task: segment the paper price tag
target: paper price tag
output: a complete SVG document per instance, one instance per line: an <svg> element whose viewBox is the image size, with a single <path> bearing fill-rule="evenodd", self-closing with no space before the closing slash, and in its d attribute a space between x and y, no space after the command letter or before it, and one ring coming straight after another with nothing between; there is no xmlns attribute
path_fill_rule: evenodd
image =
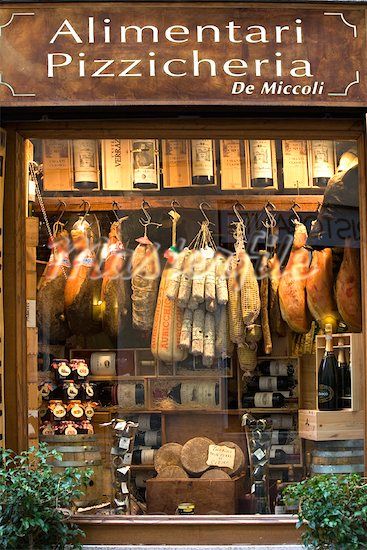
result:
<svg viewBox="0 0 367 550"><path fill-rule="evenodd" d="M206 462L209 466L224 467L233 468L235 460L235 449L233 449L223 445L209 445L208 458Z"/></svg>
<svg viewBox="0 0 367 550"><path fill-rule="evenodd" d="M266 454L263 449L259 448L254 452L254 456L259 460L261 460L265 455Z"/></svg>
<svg viewBox="0 0 367 550"><path fill-rule="evenodd" d="M129 492L129 490L126 482L122 482L121 485L121 492L124 494L128 494Z"/></svg>
<svg viewBox="0 0 367 550"><path fill-rule="evenodd" d="M130 469L130 466L125 466L120 468L119 469L118 467L116 471L122 474L122 475L126 475Z"/></svg>
<svg viewBox="0 0 367 550"><path fill-rule="evenodd" d="M114 427L115 430L123 431L125 429L126 425L126 421L120 421L116 423Z"/></svg>
<svg viewBox="0 0 367 550"><path fill-rule="evenodd" d="M130 446L130 438L126 437L121 437L119 441L119 447L120 449L124 449L128 450Z"/></svg>
<svg viewBox="0 0 367 550"><path fill-rule="evenodd" d="M131 465L132 461L132 453L126 453L123 457L123 463L126 465Z"/></svg>

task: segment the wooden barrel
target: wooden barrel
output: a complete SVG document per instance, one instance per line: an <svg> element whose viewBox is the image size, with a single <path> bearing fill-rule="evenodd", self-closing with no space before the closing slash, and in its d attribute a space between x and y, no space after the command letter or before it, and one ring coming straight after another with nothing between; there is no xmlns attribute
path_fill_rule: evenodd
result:
<svg viewBox="0 0 367 550"><path fill-rule="evenodd" d="M61 461L53 460L52 463L56 471L62 472L63 468L74 467L82 471L91 468L94 472L92 477L89 481L87 487L82 487L84 494L75 501L75 505L79 507L86 507L100 503L102 501L103 489L103 470L102 459L100 449L97 443L97 437L94 435L71 435L69 436L61 435L55 436L41 436L40 440L48 444L50 448L54 449L63 456Z"/></svg>
<svg viewBox="0 0 367 550"><path fill-rule="evenodd" d="M318 442L317 447L312 451L312 457L311 470L312 474L339 474L360 473L364 473L364 452L362 440L355 440L351 441Z"/></svg>

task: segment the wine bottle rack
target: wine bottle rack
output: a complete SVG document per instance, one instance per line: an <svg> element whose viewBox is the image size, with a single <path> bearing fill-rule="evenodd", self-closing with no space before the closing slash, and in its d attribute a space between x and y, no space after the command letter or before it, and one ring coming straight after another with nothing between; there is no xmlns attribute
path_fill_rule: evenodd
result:
<svg viewBox="0 0 367 550"><path fill-rule="evenodd" d="M364 379L364 363L363 336L359 333L341 333L333 335L333 346L336 354L339 348L338 340L343 337L346 354L351 366L351 408L334 411L319 411L317 406L318 384L318 369L325 350L325 335L318 335L316 341L316 354L302 356L301 360L302 378L301 407L299 413L299 427L300 437L314 441L354 439L362 439L364 435L364 413L361 409L363 405L363 386L360 381Z"/></svg>

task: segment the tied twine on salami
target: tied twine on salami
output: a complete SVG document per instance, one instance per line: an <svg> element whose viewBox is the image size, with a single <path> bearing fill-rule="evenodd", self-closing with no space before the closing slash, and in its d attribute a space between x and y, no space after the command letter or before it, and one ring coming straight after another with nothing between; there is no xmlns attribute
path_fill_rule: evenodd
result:
<svg viewBox="0 0 367 550"><path fill-rule="evenodd" d="M233 468L222 467L222 470L227 473L232 477L239 475L245 468L245 456L242 450L236 443L229 441L225 441L220 443L219 442L219 446L225 446L230 448L235 449L235 455L234 464Z"/></svg>
<svg viewBox="0 0 367 550"><path fill-rule="evenodd" d="M178 466L172 465L173 466L168 466L159 471L159 472L157 476L158 479L188 479L188 475L184 470L183 468Z"/></svg>
<svg viewBox="0 0 367 550"><path fill-rule="evenodd" d="M177 443L167 443L160 447L156 452L154 458L154 464L155 470L159 473L165 468L169 466L177 466L181 467L181 457L182 445Z"/></svg>
<svg viewBox="0 0 367 550"><path fill-rule="evenodd" d="M218 468L214 468L209 470L208 470L202 474L201 479L223 480L229 480L231 479L230 475L223 470L223 469Z"/></svg>
<svg viewBox="0 0 367 550"><path fill-rule="evenodd" d="M204 437L196 437L186 442L182 448L181 455L181 461L184 468L187 472L193 476L199 476L210 468L207 462L208 454L210 445L214 445L214 442L208 438Z"/></svg>

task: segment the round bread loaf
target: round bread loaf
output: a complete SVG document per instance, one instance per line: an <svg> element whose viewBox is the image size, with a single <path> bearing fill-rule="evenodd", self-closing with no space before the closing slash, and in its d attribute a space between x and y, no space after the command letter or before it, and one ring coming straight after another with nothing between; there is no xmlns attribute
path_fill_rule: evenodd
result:
<svg viewBox="0 0 367 550"><path fill-rule="evenodd" d="M187 473L181 467L174 465L170 466L168 466L164 468L158 473L157 478L162 479L186 479L189 477Z"/></svg>
<svg viewBox="0 0 367 550"><path fill-rule="evenodd" d="M234 464L233 468L228 468L226 467L220 468L225 472L229 474L232 477L239 475L244 469L246 463L244 454L242 450L236 443L229 441L225 441L218 444L235 449L235 457Z"/></svg>
<svg viewBox="0 0 367 550"><path fill-rule="evenodd" d="M210 468L207 463L209 446L214 444L214 442L208 438L204 437L196 437L189 440L183 445L181 453L181 463L185 470L192 476L199 476Z"/></svg>
<svg viewBox="0 0 367 550"><path fill-rule="evenodd" d="M228 473L227 473L223 470L219 468L215 468L208 470L202 474L201 479L211 479L216 480L220 479L223 480L228 479L226 480L231 479Z"/></svg>
<svg viewBox="0 0 367 550"><path fill-rule="evenodd" d="M155 469L158 473L165 468L169 466L181 466L181 457L182 445L177 443L167 443L162 446L155 452L154 459L154 465Z"/></svg>

